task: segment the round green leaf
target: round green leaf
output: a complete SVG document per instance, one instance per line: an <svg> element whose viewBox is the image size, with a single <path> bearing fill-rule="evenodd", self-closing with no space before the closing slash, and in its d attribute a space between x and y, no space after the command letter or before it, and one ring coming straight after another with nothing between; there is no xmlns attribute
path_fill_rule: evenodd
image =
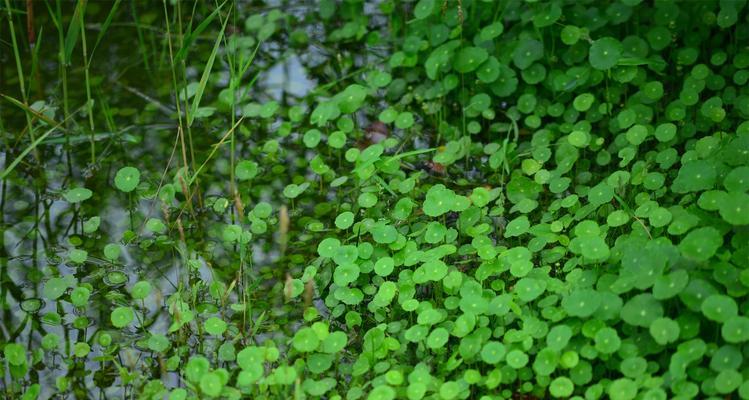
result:
<svg viewBox="0 0 749 400"><path fill-rule="evenodd" d="M221 319L217 317L210 317L205 321L204 326L205 331L210 334L216 336L220 336L226 331L227 327L227 323Z"/></svg>
<svg viewBox="0 0 749 400"><path fill-rule="evenodd" d="M385 385L381 385L376 387L371 391L367 397L367 400L391 400L395 399L396 393L394 389L389 386Z"/></svg>
<svg viewBox="0 0 749 400"><path fill-rule="evenodd" d="M394 260L390 257L382 257L376 261L374 266L374 270L377 275L385 277L389 275L393 272L394 266Z"/></svg>
<svg viewBox="0 0 749 400"><path fill-rule="evenodd" d="M570 327L566 325L557 325L552 328L549 332L546 337L546 341L547 347L553 350L560 351L566 347L573 333Z"/></svg>
<svg viewBox="0 0 749 400"><path fill-rule="evenodd" d="M607 70L612 68L617 65L621 57L623 49L622 44L616 39L612 37L605 37L594 41L591 45L589 52L589 62L592 67L599 70Z"/></svg>
<svg viewBox="0 0 749 400"><path fill-rule="evenodd" d="M476 70L488 57L488 53L485 49L478 47L465 47L458 51L458 52L453 60L453 68L460 73L467 73Z"/></svg>
<svg viewBox="0 0 749 400"><path fill-rule="evenodd" d="M64 199L70 203L79 203L88 199L92 197L92 191L86 188L73 188L64 193Z"/></svg>
<svg viewBox="0 0 749 400"><path fill-rule="evenodd" d="M709 319L718 322L725 322L731 318L738 316L738 307L734 299L728 296L720 294L714 294L709 296L702 302L701 309L704 315Z"/></svg>
<svg viewBox="0 0 749 400"><path fill-rule="evenodd" d="M320 343L320 341L317 335L312 328L304 327L297 331L293 338L292 344L294 348L298 351L303 352L311 352L315 350Z"/></svg>
<svg viewBox="0 0 749 400"><path fill-rule="evenodd" d="M87 304L90 297L91 292L87 287L79 286L73 290L70 294L71 303L77 307L85 307Z"/></svg>
<svg viewBox="0 0 749 400"><path fill-rule="evenodd" d="M201 377L199 384L201 392L211 398L216 397L220 395L223 388L223 381L220 376L217 372L209 372Z"/></svg>
<svg viewBox="0 0 749 400"><path fill-rule="evenodd" d="M139 170L133 167L128 166L120 169L116 174L114 181L116 188L123 192L130 192L134 190L140 182L140 174Z"/></svg>
<svg viewBox="0 0 749 400"><path fill-rule="evenodd" d="M649 327L654 321L663 316L663 308L660 302L655 299L651 294L646 293L633 296L622 308L620 314L622 319L627 323L634 326Z"/></svg>
<svg viewBox="0 0 749 400"><path fill-rule="evenodd" d="M420 0L414 8L414 16L418 19L422 19L426 18L431 15L435 4L435 0Z"/></svg>
<svg viewBox="0 0 749 400"><path fill-rule="evenodd" d="M625 378L619 378L610 384L607 391L611 400L632 400L637 396L638 388L637 384L633 381L629 379Z"/></svg>
<svg viewBox="0 0 749 400"><path fill-rule="evenodd" d="M235 176L241 181L245 181L250 180L256 177L258 172L258 165L256 162L248 160L243 160L238 163L235 167Z"/></svg>
<svg viewBox="0 0 749 400"><path fill-rule="evenodd" d="M146 281L140 281L134 284L130 292L132 297L137 300L144 299L149 295L151 290L151 286L150 282Z"/></svg>
<svg viewBox="0 0 749 400"><path fill-rule="evenodd" d="M62 296L68 287L67 282L64 278L54 277L56 278L50 278L44 285L43 290L43 296L49 300L55 300Z"/></svg>
<svg viewBox="0 0 749 400"><path fill-rule="evenodd" d="M26 354L25 348L22 345L14 343L9 343L4 346L4 354L5 358L10 364L15 366L19 366L23 365L27 363Z"/></svg>
<svg viewBox="0 0 749 400"><path fill-rule="evenodd" d="M443 347L447 342L449 338L449 334L447 330L443 328L437 328L431 332L427 339L427 346L432 349L438 349Z"/></svg>
<svg viewBox="0 0 749 400"><path fill-rule="evenodd" d="M571 396L574 390L574 386L573 381L566 377L557 377L551 382L549 386L549 390L552 396L556 398L565 398Z"/></svg>
<svg viewBox="0 0 749 400"><path fill-rule="evenodd" d="M590 289L579 289L562 298L562 307L570 316L581 317L589 317L598 309L601 303L601 299L599 293Z"/></svg>
<svg viewBox="0 0 749 400"><path fill-rule="evenodd" d="M741 192L729 192L718 200L718 209L721 217L730 224L735 225L749 225L749 194Z"/></svg>
<svg viewBox="0 0 749 400"><path fill-rule="evenodd" d="M460 386L457 382L453 381L447 381L441 384L439 391L440 398L444 400L452 400L457 398L460 392Z"/></svg>
<svg viewBox="0 0 749 400"><path fill-rule="evenodd" d="M739 371L733 370L724 370L719 373L715 378L714 384L717 391L722 394L728 394L734 391L740 387L744 381L743 376Z"/></svg>
<svg viewBox="0 0 749 400"><path fill-rule="evenodd" d="M349 211L345 211L337 216L335 220L335 225L340 229L347 229L353 224L354 220L354 214Z"/></svg>
<svg viewBox="0 0 749 400"><path fill-rule="evenodd" d="M524 367L528 363L529 359L528 355L522 351L516 349L508 352L505 358L508 365L514 369L519 369Z"/></svg>
<svg viewBox="0 0 749 400"><path fill-rule="evenodd" d="M113 325L117 328L122 328L128 325L133 321L134 317L134 313L132 308L130 307L119 306L114 309L111 314L110 318Z"/></svg>
<svg viewBox="0 0 749 400"><path fill-rule="evenodd" d="M679 245L680 252L686 257L701 261L705 261L713 256L723 243L723 237L717 229L708 226L696 229L690 232L684 237Z"/></svg>
<svg viewBox="0 0 749 400"><path fill-rule="evenodd" d="M500 362L505 356L506 352L505 347L502 343L495 341L488 341L483 347L481 351L481 359L485 362L489 364L496 364Z"/></svg>
<svg viewBox="0 0 749 400"><path fill-rule="evenodd" d="M407 129L414 125L414 118L412 112L402 112L395 118L395 126L399 129Z"/></svg>
<svg viewBox="0 0 749 400"><path fill-rule="evenodd" d="M733 316L726 319L722 326L721 331L722 336L728 343L739 343L749 341L749 318L744 316Z"/></svg>
<svg viewBox="0 0 749 400"><path fill-rule="evenodd" d="M663 345L674 342L678 339L680 332L679 324L675 321L668 318L656 318L651 324L649 328L650 333L657 343Z"/></svg>
<svg viewBox="0 0 749 400"><path fill-rule="evenodd" d="M610 354L616 352L619 348L621 344L621 340L618 335L616 330L609 327L605 327L598 330L594 337L595 343L595 349L601 353L606 354Z"/></svg>

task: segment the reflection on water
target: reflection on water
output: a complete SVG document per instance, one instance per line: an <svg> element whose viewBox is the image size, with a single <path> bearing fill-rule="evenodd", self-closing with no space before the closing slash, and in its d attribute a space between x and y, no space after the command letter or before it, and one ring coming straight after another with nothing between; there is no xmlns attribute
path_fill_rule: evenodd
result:
<svg viewBox="0 0 749 400"><path fill-rule="evenodd" d="M133 395L113 382L124 379L114 366L152 371L143 375L158 377L168 386L178 385L179 373L162 371L164 360L156 358L143 341L152 334L167 334L174 319L170 309L177 297L191 294L196 311L215 312L217 300L205 294L234 285L253 289L254 299L241 299L234 290L219 300L226 304L248 305L248 301L282 303L282 299L268 297L280 277L272 270L283 257L273 237L257 238L248 259L236 260L236 256L215 245L223 217L209 202L227 194L228 154L228 147L208 166L202 183L207 197L196 200L196 209L167 209L158 196L166 184L173 184L179 194L179 171L188 159L204 160L232 122L243 114L240 106L232 119L231 108L221 102L219 92L231 82L223 45L204 96L206 117L195 124L188 137L179 133L170 56L161 2L122 8L104 37L96 37L103 29L101 22L86 23L88 46L99 44L91 61L89 91L79 47L75 47L69 67L61 69L54 25L40 3L36 3L36 25L45 27L37 39L39 60L30 79L30 97L51 121L66 121L54 132L43 140L2 184L2 242L0 248L2 291L0 328L4 341L28 344L28 349L39 350L44 340L56 335L61 341L56 350L37 354L31 366L32 381L41 384L43 399L68 387L77 398L112 398ZM262 44L252 67L243 79L243 90L253 74L260 73L249 94L249 101L264 104L274 99L282 107L308 103L307 96L318 83L330 80L307 69L309 65L326 72L327 53L318 46L299 52L289 49L286 34L276 34ZM4 170L20 153L26 120L24 112L6 102L0 106L4 142L0 162ZM179 87L199 82L205 61L209 58L218 24L215 20L190 48ZM126 164L140 167L147 187L141 199L118 192L112 184L116 171ZM70 302L45 299L44 288L52 277L63 277L66 297L74 287L90 287L90 298L84 307L74 307ZM9 44L4 42L0 58L0 93L21 98ZM144 319L128 329L111 329L110 314L113 306L133 304ZM247 122L237 147L249 149L279 125ZM149 234L146 223L152 217L183 224L184 243L174 235ZM91 189L93 197L80 205L65 201L63 193L74 186ZM151 282L154 292L142 301L132 301L128 290L141 279ZM90 21L104 21L109 10L105 3L91 3L85 17ZM182 345L210 355L215 342L196 342L196 337L186 337ZM292 330L301 316L278 309L279 323ZM277 206L281 188L270 186L261 198ZM111 242L121 247L117 259L107 259L100 249ZM250 339L259 342L271 337L276 324L265 320L269 328ZM75 343L90 343L90 353L82 357L73 357ZM87 249L85 263L70 261L71 249ZM93 119L85 113L88 96L95 105ZM66 23L74 12L71 4L61 9ZM256 309L238 310L252 320L259 317ZM22 55L25 70L32 70L30 53ZM35 120L39 133L48 129L51 123ZM187 137L197 154L188 154L183 147ZM297 6L288 12L303 16L308 10ZM2 385L9 389L13 385L11 376L4 376ZM200 9L194 25L210 13ZM313 38L318 28L312 23L307 31ZM243 36L242 26L233 28L233 35ZM262 13L279 12L272 3ZM322 313L328 313L321 301L316 302ZM89 227L99 217L97 229ZM101 340L110 334L111 344ZM185 19L190 10L182 10Z"/></svg>
<svg viewBox="0 0 749 400"><path fill-rule="evenodd" d="M300 62L300 58L296 55L292 55L282 63L275 64L264 76L269 88L269 94L277 101L281 101L284 93L289 94L298 98L302 98L315 86L316 82L308 78L305 69Z"/></svg>

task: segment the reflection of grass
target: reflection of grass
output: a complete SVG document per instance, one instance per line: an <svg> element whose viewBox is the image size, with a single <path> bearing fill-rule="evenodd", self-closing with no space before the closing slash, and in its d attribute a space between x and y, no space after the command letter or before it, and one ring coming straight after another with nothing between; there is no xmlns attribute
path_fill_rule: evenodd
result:
<svg viewBox="0 0 749 400"><path fill-rule="evenodd" d="M29 153L33 151L38 154L37 147L51 134L55 132L65 124L74 114L70 114L66 119L58 123L45 116L41 113L37 112L26 105L26 104L5 95L1 95L7 100L19 107L23 109L27 119L31 119L31 115L42 120L49 125L53 126L42 134L42 135L35 139L31 136L33 140L5 169L0 176L0 179L5 179Z"/></svg>
<svg viewBox="0 0 749 400"><path fill-rule="evenodd" d="M19 88L21 93L22 104L28 107L28 94L26 89L25 78L21 60L19 45L16 37L16 33L10 0L5 0L12 47L19 84ZM25 113L26 123L26 129L30 139L33 143L35 140L34 129L31 117L28 113ZM34 156L37 162L40 162L41 158L34 145Z"/></svg>

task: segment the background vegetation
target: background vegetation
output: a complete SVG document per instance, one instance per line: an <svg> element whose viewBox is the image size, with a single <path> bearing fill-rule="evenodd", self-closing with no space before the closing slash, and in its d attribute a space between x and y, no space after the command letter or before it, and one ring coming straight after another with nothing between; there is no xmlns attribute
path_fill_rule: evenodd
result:
<svg viewBox="0 0 749 400"><path fill-rule="evenodd" d="M460 0L147 2L5 1L0 6L0 130L2 134L0 206L0 345L2 393L6 398L107 398L406 399L749 399L749 19L745 0L697 1L580 1Z"/></svg>

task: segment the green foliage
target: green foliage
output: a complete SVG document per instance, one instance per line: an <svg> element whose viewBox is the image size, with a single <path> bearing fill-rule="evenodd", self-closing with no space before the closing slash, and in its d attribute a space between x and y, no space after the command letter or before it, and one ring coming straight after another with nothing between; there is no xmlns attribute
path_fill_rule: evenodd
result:
<svg viewBox="0 0 749 400"><path fill-rule="evenodd" d="M8 320L2 354L8 397L83 398L96 385L98 397L269 399L582 399L749 398L749 50L747 1L651 2L620 0L600 2L550 1L320 1L313 7L292 2L281 7L173 3L132 5L126 20L96 4L67 10L48 9L52 26L64 49L42 63L31 52L2 83L19 81L23 101L9 100L16 115L0 109L9 167L3 175L5 235L2 280ZM82 48L96 26L105 32L113 21L130 35L125 53L140 53L124 65L112 47L112 67ZM26 90L25 66L44 77L53 64L61 79ZM74 53L79 39L84 55L82 67ZM298 77L309 87L297 93Z"/></svg>
<svg viewBox="0 0 749 400"><path fill-rule="evenodd" d="M131 167L124 167L119 170L115 176L114 181L116 188L123 192L132 192L138 185L140 181L140 173L137 168Z"/></svg>

